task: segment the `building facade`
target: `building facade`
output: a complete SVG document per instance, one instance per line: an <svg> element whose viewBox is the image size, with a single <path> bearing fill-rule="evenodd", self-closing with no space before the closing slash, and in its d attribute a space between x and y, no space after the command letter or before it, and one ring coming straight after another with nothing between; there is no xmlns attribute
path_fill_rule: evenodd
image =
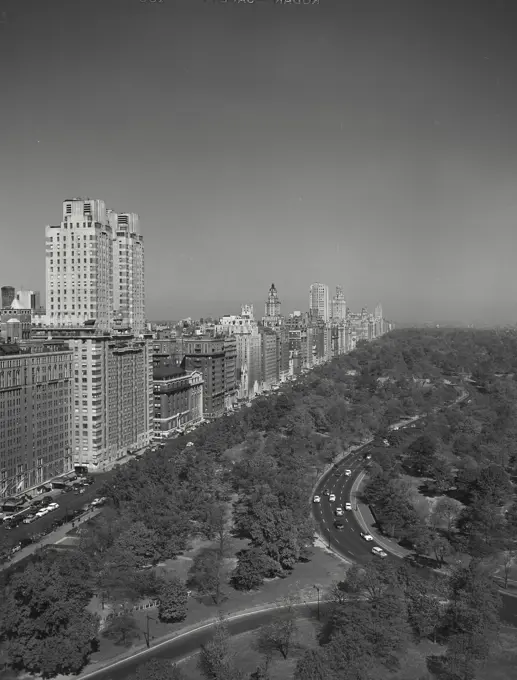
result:
<svg viewBox="0 0 517 680"><path fill-rule="evenodd" d="M108 331L103 333L94 327L52 328L33 332L33 338L41 337L50 332L51 337L65 340L73 351L74 405L73 434L73 461L76 469L101 470L109 464L126 455L128 450L139 450L150 444L153 428L153 356L151 340L145 339L136 339L130 334L112 336Z"/></svg>
<svg viewBox="0 0 517 680"><path fill-rule="evenodd" d="M268 296L265 305L265 315L262 320L262 324L267 327L274 327L281 324L281 303L279 299L278 293L274 283L272 283L268 292Z"/></svg>
<svg viewBox="0 0 517 680"><path fill-rule="evenodd" d="M330 312L329 289L327 285L319 283L314 283L310 285L309 294L309 310L310 316L314 319L319 319L325 322L328 322L330 317Z"/></svg>
<svg viewBox="0 0 517 680"><path fill-rule="evenodd" d="M46 299L47 325L54 327L61 326L78 327L88 320L94 320L99 330L111 330L113 322L113 232L110 222L109 212L106 208L104 201L99 200L74 198L63 202L63 220L58 226L46 226Z"/></svg>
<svg viewBox="0 0 517 680"><path fill-rule="evenodd" d="M0 499L6 499L43 484L58 476L73 469L72 448L73 444L72 415L73 399L72 352L64 343L45 342L41 344L26 343L20 346L12 344L0 345Z"/></svg>
<svg viewBox="0 0 517 680"><path fill-rule="evenodd" d="M201 373L196 371L190 373L184 370L177 362L167 355L155 355L153 361L154 425L154 438L166 438L190 425L202 422L203 418L203 378Z"/></svg>
<svg viewBox="0 0 517 680"><path fill-rule="evenodd" d="M332 300L332 320L336 322L344 322L346 319L346 312L347 310L345 297L341 286L337 286L335 295Z"/></svg>
<svg viewBox="0 0 517 680"><path fill-rule="evenodd" d="M113 250L113 285L114 307L114 320L119 327L129 329L135 334L139 335L145 332L145 290L144 267L144 243L140 231L139 216L134 213L117 214L113 213L110 218L114 229Z"/></svg>
<svg viewBox="0 0 517 680"><path fill-rule="evenodd" d="M210 419L222 416L237 397L236 372L236 342L234 337L221 335L211 336L194 335L182 337L182 352L184 356L182 366L187 371L191 372L195 371L201 373L203 377L203 395L204 417Z"/></svg>

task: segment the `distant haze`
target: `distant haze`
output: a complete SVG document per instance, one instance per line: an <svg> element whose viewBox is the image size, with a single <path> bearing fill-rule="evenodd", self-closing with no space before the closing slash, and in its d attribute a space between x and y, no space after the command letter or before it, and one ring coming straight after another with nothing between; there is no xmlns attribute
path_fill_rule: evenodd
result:
<svg viewBox="0 0 517 680"><path fill-rule="evenodd" d="M492 323L517 320L515 254L517 250L517 101L517 50L515 36L517 3L500 0L323 0L318 5L282 6L268 1L251 4L212 3L201 0L168 0L154 5L133 0L3 0L0 27L1 130L0 199L0 284L44 290L44 224L60 222L62 200L77 196L101 198L114 210L139 212L146 245L147 311L149 318L178 318L239 313L241 303L252 302L259 317L271 282L276 284L285 312L308 309L308 287L313 280L342 286L352 310L382 302L386 317L413 322L443 318Z"/></svg>

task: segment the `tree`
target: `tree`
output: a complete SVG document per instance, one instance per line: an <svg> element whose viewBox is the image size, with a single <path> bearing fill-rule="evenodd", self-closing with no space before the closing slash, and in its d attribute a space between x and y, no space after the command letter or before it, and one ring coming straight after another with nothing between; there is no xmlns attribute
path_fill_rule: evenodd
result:
<svg viewBox="0 0 517 680"><path fill-rule="evenodd" d="M0 612L0 639L4 640L6 653L9 664L16 669L50 676L59 674L78 673L86 664L89 657L96 647L99 623L98 618L85 610L92 596L88 564L77 554L59 553L53 551L46 554L41 560L31 563L21 572L15 573L4 590Z"/></svg>
<svg viewBox="0 0 517 680"><path fill-rule="evenodd" d="M371 676L370 672L374 664L374 655L372 645L369 639L363 637L363 632L352 627L345 627L333 636L330 642L323 647L323 658L317 658L310 660L319 672L318 663L321 659L327 662L327 674L321 676L327 680L340 680L345 677L351 680L370 680Z"/></svg>
<svg viewBox="0 0 517 680"><path fill-rule="evenodd" d="M408 620L413 632L415 638L419 641L427 637L432 636L434 642L436 642L436 634L440 625L442 610L438 598L431 593L425 591L421 591L414 594L408 601Z"/></svg>
<svg viewBox="0 0 517 680"><path fill-rule="evenodd" d="M259 650L267 656L276 651L280 652L283 658L287 659L293 640L297 632L297 625L295 619L295 615L293 610L288 610L287 613L275 616L271 623L262 627L259 632L258 641Z"/></svg>
<svg viewBox="0 0 517 680"><path fill-rule="evenodd" d="M127 680L187 680L185 676L178 666L165 659L153 658L138 667L135 673L130 676Z"/></svg>
<svg viewBox="0 0 517 680"><path fill-rule="evenodd" d="M235 588L239 590L251 590L260 587L263 583L265 577L271 577L278 576L282 571L280 565L271 558L260 548L254 548L241 551L238 555L238 563L232 574L232 583Z"/></svg>
<svg viewBox="0 0 517 680"><path fill-rule="evenodd" d="M163 582L159 591L159 607L158 611L160 620L168 622L177 621L181 621L186 618L188 607L188 593L185 585L178 577L173 577L168 580Z"/></svg>
<svg viewBox="0 0 517 680"><path fill-rule="evenodd" d="M435 526L440 526L441 522L445 523L447 531L450 533L462 509L462 504L455 499L444 496L439 498L433 509L431 517L431 523Z"/></svg>
<svg viewBox="0 0 517 680"><path fill-rule="evenodd" d="M450 543L444 536L437 535L432 538L431 543L431 547L434 555L437 561L442 565L444 564L445 558L448 555L452 552L452 548Z"/></svg>
<svg viewBox="0 0 517 680"><path fill-rule="evenodd" d="M102 632L102 636L113 641L115 645L122 645L127 647L131 646L132 642L140 637L140 631L137 623L131 613L127 612L119 616L114 616L109 619L106 626Z"/></svg>
<svg viewBox="0 0 517 680"><path fill-rule="evenodd" d="M235 664L234 655L230 648L229 641L230 637L226 623L222 617L214 627L214 631L211 640L201 647L198 663L198 667L201 673L209 680L241 680L242 674L236 669Z"/></svg>
<svg viewBox="0 0 517 680"><path fill-rule="evenodd" d="M294 680L329 680L329 661L327 653L324 647L316 649L307 649L302 657L297 663L294 674Z"/></svg>
<svg viewBox="0 0 517 680"><path fill-rule="evenodd" d="M210 548L202 551L194 557L189 573L188 585L194 589L202 595L207 595L211 597L216 605L220 604L224 595L222 580L222 568L223 566L219 551Z"/></svg>

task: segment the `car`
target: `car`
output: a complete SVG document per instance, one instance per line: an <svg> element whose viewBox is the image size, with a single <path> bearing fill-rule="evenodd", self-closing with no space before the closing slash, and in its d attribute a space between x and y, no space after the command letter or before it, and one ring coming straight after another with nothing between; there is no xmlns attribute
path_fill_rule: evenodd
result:
<svg viewBox="0 0 517 680"><path fill-rule="evenodd" d="M22 547L20 543L19 543L13 547L11 551L11 554L15 554L16 553L22 549Z"/></svg>
<svg viewBox="0 0 517 680"><path fill-rule="evenodd" d="M336 501L336 497L335 494L332 493L328 496L329 502L334 502Z"/></svg>
<svg viewBox="0 0 517 680"><path fill-rule="evenodd" d="M330 494L330 493L329 489L325 489L323 493L325 496L329 496Z"/></svg>
<svg viewBox="0 0 517 680"><path fill-rule="evenodd" d="M366 454L365 456L365 460L370 460L371 458L371 454Z"/></svg>
<svg viewBox="0 0 517 680"><path fill-rule="evenodd" d="M346 469L344 473L346 477L351 476L352 473L350 469Z"/></svg>
<svg viewBox="0 0 517 680"><path fill-rule="evenodd" d="M394 426L393 429L393 430L398 431L399 429L399 427L398 426Z"/></svg>
<svg viewBox="0 0 517 680"><path fill-rule="evenodd" d="M369 542L369 541L373 541L373 536L367 533L361 532L360 536L366 541Z"/></svg>
<svg viewBox="0 0 517 680"><path fill-rule="evenodd" d="M352 504L350 502L346 502L348 503L345 503L345 510L347 511L351 511L352 509Z"/></svg>
<svg viewBox="0 0 517 680"><path fill-rule="evenodd" d="M341 521L337 521L333 523L335 524L334 525L337 530L344 530L345 526Z"/></svg>
<svg viewBox="0 0 517 680"><path fill-rule="evenodd" d="M36 515L28 515L23 521L24 524L29 524L36 520Z"/></svg>
<svg viewBox="0 0 517 680"><path fill-rule="evenodd" d="M320 503L321 501L321 497L319 495L315 495L313 499L313 502L316 503Z"/></svg>
<svg viewBox="0 0 517 680"><path fill-rule="evenodd" d="M372 553L377 556L382 558L386 558L387 557L387 553L379 547L376 546L372 548Z"/></svg>
<svg viewBox="0 0 517 680"><path fill-rule="evenodd" d="M339 506L335 509L335 515L338 516L342 516L344 513L343 508Z"/></svg>
<svg viewBox="0 0 517 680"><path fill-rule="evenodd" d="M59 504L55 502L54 502L47 506L49 510L54 511L52 510L56 510L59 508Z"/></svg>

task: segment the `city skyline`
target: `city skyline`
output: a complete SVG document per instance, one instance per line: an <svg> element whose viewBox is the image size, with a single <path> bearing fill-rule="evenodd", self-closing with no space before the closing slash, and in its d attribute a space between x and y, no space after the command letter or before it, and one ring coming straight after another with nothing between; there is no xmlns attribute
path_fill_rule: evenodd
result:
<svg viewBox="0 0 517 680"><path fill-rule="evenodd" d="M140 215L146 247L147 316L151 319L221 315L238 310L244 300L259 309L264 303L264 287L275 280L285 310L306 310L306 290L311 281L325 281L331 290L340 284L351 309L383 303L390 319L416 322L442 318L505 323L517 319L512 255L517 244L513 223L517 146L514 131L517 102L513 87L517 62L512 33L515 8L502 2L360 2L321 1L318 5L284 7L265 2L241 7L191 0L172 0L158 4L89 0L20 3L4 0L0 39L0 70L5 98L0 117L5 134L0 175L2 254L2 284L44 291L43 227L56 222L56 208L66 196L96 196L117 210L131 209ZM113 38L124 34L124 48Z"/></svg>

